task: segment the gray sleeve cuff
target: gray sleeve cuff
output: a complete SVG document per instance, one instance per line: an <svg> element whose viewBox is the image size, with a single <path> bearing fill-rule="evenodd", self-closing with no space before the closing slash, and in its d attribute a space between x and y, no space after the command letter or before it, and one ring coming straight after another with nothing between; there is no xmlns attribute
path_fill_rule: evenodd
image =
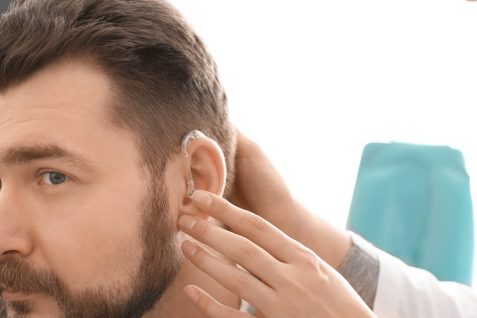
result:
<svg viewBox="0 0 477 318"><path fill-rule="evenodd" d="M352 246L345 259L338 270L342 276L346 279L370 308L373 309L379 277L379 259L374 247L356 234L352 233Z"/></svg>

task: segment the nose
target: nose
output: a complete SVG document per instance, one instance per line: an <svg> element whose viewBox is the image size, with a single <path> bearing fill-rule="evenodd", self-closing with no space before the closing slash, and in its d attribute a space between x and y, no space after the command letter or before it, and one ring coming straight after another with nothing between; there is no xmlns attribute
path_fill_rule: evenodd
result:
<svg viewBox="0 0 477 318"><path fill-rule="evenodd" d="M26 256L30 254L32 249L32 241L29 236L28 223L27 215L22 210L22 202L20 193L15 193L14 189L10 189L3 183L0 192L0 259L5 255L14 254L20 256Z"/></svg>

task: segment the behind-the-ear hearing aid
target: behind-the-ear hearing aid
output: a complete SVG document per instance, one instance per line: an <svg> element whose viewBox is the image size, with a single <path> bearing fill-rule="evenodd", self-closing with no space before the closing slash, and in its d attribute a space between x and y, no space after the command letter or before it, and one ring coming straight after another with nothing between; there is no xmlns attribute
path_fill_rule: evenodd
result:
<svg viewBox="0 0 477 318"><path fill-rule="evenodd" d="M193 130L193 131L188 132L184 137L182 141L182 150L186 163L188 171L187 172L187 197L191 197L195 190L195 187L193 179L191 166L190 157L188 151L188 145L191 141L200 137L206 137L206 135L201 132L197 130Z"/></svg>

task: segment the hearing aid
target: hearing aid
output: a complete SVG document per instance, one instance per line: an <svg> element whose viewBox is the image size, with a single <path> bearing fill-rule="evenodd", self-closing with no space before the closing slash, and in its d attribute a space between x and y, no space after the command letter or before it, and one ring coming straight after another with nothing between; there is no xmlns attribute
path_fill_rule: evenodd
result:
<svg viewBox="0 0 477 318"><path fill-rule="evenodd" d="M206 137L206 135L201 132L197 130L193 130L193 131L188 132L184 137L182 141L182 151L186 162L187 170L187 197L191 197L195 190L194 180L193 180L190 157L188 151L188 146L191 141L198 138L202 137Z"/></svg>

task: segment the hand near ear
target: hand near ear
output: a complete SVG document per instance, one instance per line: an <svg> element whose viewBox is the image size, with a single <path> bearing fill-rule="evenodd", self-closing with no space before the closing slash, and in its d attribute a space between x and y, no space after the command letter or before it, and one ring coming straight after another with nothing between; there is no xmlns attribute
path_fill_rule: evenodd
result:
<svg viewBox="0 0 477 318"><path fill-rule="evenodd" d="M231 202L238 206L253 212L258 213L264 218L273 222L275 220L284 225L289 221L284 220L289 218L294 223L294 219L281 213L277 215L276 210L279 206L288 212L298 213L288 208L295 208L295 203L288 189L283 180L258 145L244 136L241 132L237 130L237 146L235 158L235 178L230 199ZM293 236L297 226L291 225L287 233Z"/></svg>
<svg viewBox="0 0 477 318"><path fill-rule="evenodd" d="M238 208L219 196L203 191L196 191L192 197L192 203L200 210L227 225L233 232L226 230L200 218L188 215L180 216L178 223L181 230L232 260L242 268L220 260L192 241L185 241L182 246L184 254L192 263L242 299L255 306L259 313L256 317L269 318L307 318L311 317L330 318L377 318L346 281L346 280L308 248L289 237L277 228L262 218L248 211ZM251 315L221 304L197 286L189 285L184 289L200 311L210 318L251 318Z"/></svg>
<svg viewBox="0 0 477 318"><path fill-rule="evenodd" d="M233 204L257 214L276 226L291 237L299 241L308 247L334 268L338 268L345 257L351 246L351 238L346 231L335 228L316 215L307 210L297 202L293 198L285 183L259 146L237 131L238 141L235 162L236 178L234 182L230 199Z"/></svg>

